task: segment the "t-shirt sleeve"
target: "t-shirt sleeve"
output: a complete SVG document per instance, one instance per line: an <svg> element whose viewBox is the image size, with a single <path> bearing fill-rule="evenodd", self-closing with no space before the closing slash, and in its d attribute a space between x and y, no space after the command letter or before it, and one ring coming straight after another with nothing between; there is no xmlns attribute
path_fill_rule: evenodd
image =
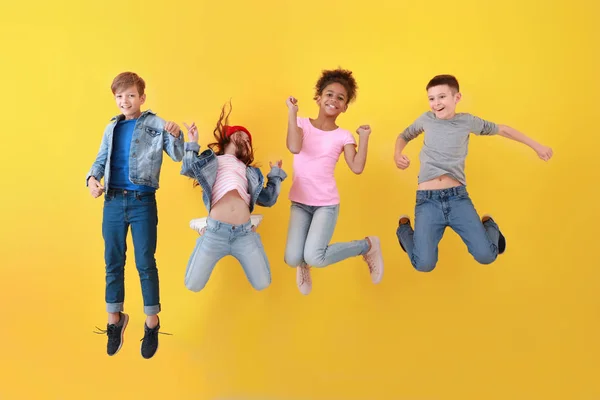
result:
<svg viewBox="0 0 600 400"><path fill-rule="evenodd" d="M297 120L297 126L302 129L303 135L305 136L309 133L312 126L309 121L308 118L304 117L299 117L298 115Z"/></svg>
<svg viewBox="0 0 600 400"><path fill-rule="evenodd" d="M482 119L476 116L471 115L470 127L470 131L476 135L482 135L489 136L497 134L499 132L499 128L497 124L493 122Z"/></svg>
<svg viewBox="0 0 600 400"><path fill-rule="evenodd" d="M407 142L411 141L424 132L423 119L423 115L418 118L409 126L401 133L401 137Z"/></svg>
<svg viewBox="0 0 600 400"><path fill-rule="evenodd" d="M343 142L343 147L344 147L349 144L356 146L357 144L355 139L353 135L348 131L344 131Z"/></svg>

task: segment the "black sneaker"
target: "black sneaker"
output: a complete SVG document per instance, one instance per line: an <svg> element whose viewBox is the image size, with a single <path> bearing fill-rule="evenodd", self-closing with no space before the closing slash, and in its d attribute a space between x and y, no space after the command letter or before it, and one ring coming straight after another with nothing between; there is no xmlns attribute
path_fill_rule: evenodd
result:
<svg viewBox="0 0 600 400"><path fill-rule="evenodd" d="M499 255L504 253L506 248L506 240L504 236L498 227L499 236L498 245L498 253ZM484 215L482 218L482 223L484 223L488 220L493 220L491 221L495 222L493 219L490 215Z"/></svg>
<svg viewBox="0 0 600 400"><path fill-rule="evenodd" d="M115 355L121 348L123 344L124 340L124 332L126 327L128 323L129 318L128 314L120 313L120 321L116 324L107 324L107 330L102 330L97 327L98 331L93 333L101 334L105 334L108 336L107 349L107 354L111 356Z"/></svg>
<svg viewBox="0 0 600 400"><path fill-rule="evenodd" d="M158 346L158 334L164 334L171 335L167 333L159 332L160 328L160 321L156 327L151 329L145 323L144 328L145 334L143 338L141 339L142 343L141 348L141 352L142 356L146 359L153 357L157 350Z"/></svg>

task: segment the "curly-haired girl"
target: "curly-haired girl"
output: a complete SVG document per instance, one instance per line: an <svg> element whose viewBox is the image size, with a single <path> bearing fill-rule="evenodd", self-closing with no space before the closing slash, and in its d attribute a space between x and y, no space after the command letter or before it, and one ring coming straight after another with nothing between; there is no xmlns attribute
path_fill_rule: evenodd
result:
<svg viewBox="0 0 600 400"><path fill-rule="evenodd" d="M365 239L342 243L329 244L336 225L340 204L340 199L334 175L335 167L342 152L350 169L356 174L361 174L364 169L367 157L368 141L371 130L368 125L362 125L356 131L359 137L358 149L353 134L337 126L336 119L356 97L357 85L351 71L340 69L323 71L316 85L314 99L319 108L318 118L298 117L298 101L293 97L289 97L286 102L288 110L287 148L294 154L293 169L293 180L289 195L291 202L291 210L285 254L285 263L297 269L297 284L301 293L307 295L312 290L312 280L310 274L310 267L324 267L355 256L362 255L367 263L373 283L378 283L382 280L384 264L378 237L370 236Z"/></svg>

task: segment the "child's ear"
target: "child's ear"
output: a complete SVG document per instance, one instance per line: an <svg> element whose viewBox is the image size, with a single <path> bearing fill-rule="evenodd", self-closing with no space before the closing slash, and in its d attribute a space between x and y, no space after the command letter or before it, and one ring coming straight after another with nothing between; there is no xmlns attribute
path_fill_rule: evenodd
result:
<svg viewBox="0 0 600 400"><path fill-rule="evenodd" d="M146 99L146 94L144 94L140 96L141 104L144 104Z"/></svg>
<svg viewBox="0 0 600 400"><path fill-rule="evenodd" d="M456 95L456 101L457 103L461 100L462 96L462 95L459 91Z"/></svg>

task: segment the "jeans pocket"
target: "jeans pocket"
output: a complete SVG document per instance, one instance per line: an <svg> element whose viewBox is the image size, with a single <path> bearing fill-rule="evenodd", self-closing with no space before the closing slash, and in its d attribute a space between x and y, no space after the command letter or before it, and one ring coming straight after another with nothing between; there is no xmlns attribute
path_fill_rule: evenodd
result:
<svg viewBox="0 0 600 400"><path fill-rule="evenodd" d="M141 202L144 203L155 203L156 201L155 194L153 193L142 193L144 194L140 194L136 195L136 200Z"/></svg>

